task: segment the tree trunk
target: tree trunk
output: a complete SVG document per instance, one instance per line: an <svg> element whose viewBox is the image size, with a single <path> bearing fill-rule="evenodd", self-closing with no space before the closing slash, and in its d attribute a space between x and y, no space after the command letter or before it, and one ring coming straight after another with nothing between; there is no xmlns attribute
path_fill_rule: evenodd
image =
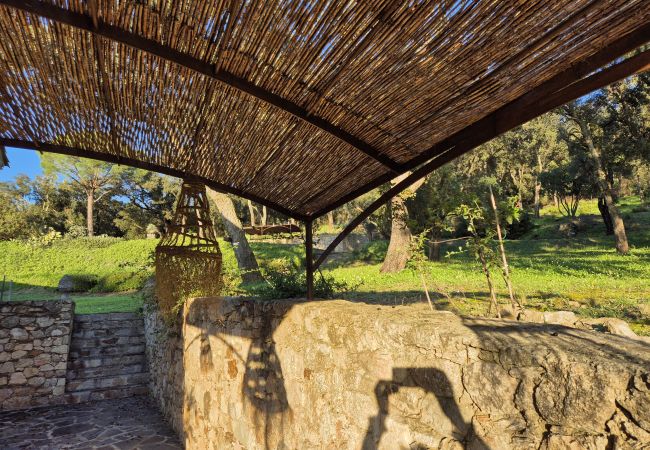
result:
<svg viewBox="0 0 650 450"><path fill-rule="evenodd" d="M250 223L251 227L254 227L255 225L255 209L253 205L251 200L247 200L247 205L249 210L250 218Z"/></svg>
<svg viewBox="0 0 650 450"><path fill-rule="evenodd" d="M334 215L333 211L331 211L327 213L328 224L330 228L333 228L335 224L334 221Z"/></svg>
<svg viewBox="0 0 650 450"><path fill-rule="evenodd" d="M262 226L266 226L267 224L267 207L263 205L262 207L261 224Z"/></svg>
<svg viewBox="0 0 650 450"><path fill-rule="evenodd" d="M522 209L523 207L523 170L520 166L518 170L519 181L517 186L518 192L518 205L517 203L518 208Z"/></svg>
<svg viewBox="0 0 650 450"><path fill-rule="evenodd" d="M539 177L543 170L543 166L541 157L539 151L536 157L537 163L537 172L535 176L534 193L534 214L536 218L540 218L540 212L541 192L542 186Z"/></svg>
<svg viewBox="0 0 650 450"><path fill-rule="evenodd" d="M396 196L391 199L391 234L388 249L380 271L384 273L398 272L404 269L410 257L410 247L411 233L407 223L408 213L405 201L406 195L402 193ZM424 178L417 181L406 190L413 194L424 182ZM406 172L392 181L393 186L398 183L410 175L410 172Z"/></svg>
<svg viewBox="0 0 650 450"><path fill-rule="evenodd" d="M597 171L598 184L608 210L612 220L615 239L615 245L618 252L622 254L628 254L629 248L623 218L614 202L615 194L613 187L602 164L602 159L601 150L594 144L591 133L587 123L582 118L576 118L588 148L595 163Z"/></svg>
<svg viewBox="0 0 650 450"><path fill-rule="evenodd" d="M537 218L541 217L540 216L540 204L541 188L541 184L538 179L535 180L534 193L534 216Z"/></svg>
<svg viewBox="0 0 650 450"><path fill-rule="evenodd" d="M606 235L613 235L614 229L612 219L606 204L605 199L602 195L598 199L598 208L604 223L606 231Z"/></svg>
<svg viewBox="0 0 650 450"><path fill-rule="evenodd" d="M429 253L428 258L432 261L440 261L440 246L441 248L440 241L440 232L434 232L432 231L430 235L429 249Z"/></svg>
<svg viewBox="0 0 650 450"><path fill-rule="evenodd" d="M242 278L244 282L257 282L264 281L259 271L259 267L255 257L250 247L240 221L236 214L235 208L232 200L228 195L214 191L208 188L207 193L214 203L223 220L224 225L228 234L231 239L239 269L242 273Z"/></svg>
<svg viewBox="0 0 650 450"><path fill-rule="evenodd" d="M391 201L391 214L392 218L391 225L391 235L387 252L385 259L380 270L381 272L386 273L398 272L404 269L410 257L410 247L411 233L407 224L408 212L406 208L405 201L399 196L395 196Z"/></svg>
<svg viewBox="0 0 650 450"><path fill-rule="evenodd" d="M90 189L86 191L87 197L87 235L90 237L94 236L94 218L93 220L94 212L94 190Z"/></svg>

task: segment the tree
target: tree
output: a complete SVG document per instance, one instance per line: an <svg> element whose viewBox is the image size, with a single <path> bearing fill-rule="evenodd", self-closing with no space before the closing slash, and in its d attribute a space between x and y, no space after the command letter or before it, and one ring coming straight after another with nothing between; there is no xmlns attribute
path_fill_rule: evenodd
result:
<svg viewBox="0 0 650 450"><path fill-rule="evenodd" d="M239 269L242 273L242 279L246 282L261 282L263 279L259 271L259 267L256 259L250 247L240 220L237 215L232 199L226 194L220 193L208 188L207 190L208 196L213 202L222 219L225 228L232 242Z"/></svg>
<svg viewBox="0 0 650 450"><path fill-rule="evenodd" d="M93 236L95 231L94 222L94 208L96 203L106 196L114 193L114 188L119 185L119 174L122 169L107 163L88 159L48 153L43 153L41 157L41 164L46 175L59 175L67 179L83 193L86 199L86 224L88 236Z"/></svg>
<svg viewBox="0 0 650 450"><path fill-rule="evenodd" d="M427 177L425 182L417 191L415 195L407 200L407 207L410 212L409 227L414 234L420 234L427 229L428 253L429 259L437 261L440 259L440 241L443 235L448 228L448 219L465 198L465 190L463 190L463 180L459 175L455 165L450 164L440 168Z"/></svg>
<svg viewBox="0 0 650 450"><path fill-rule="evenodd" d="M391 212L391 234L388 249L380 271L384 273L397 272L403 270L406 266L411 254L411 232L408 226L408 212L405 200L414 195L418 188L424 183L425 179L423 178L414 183L406 190L392 198L390 202ZM391 184L395 185L403 180L411 174L407 172L392 180Z"/></svg>
<svg viewBox="0 0 650 450"><path fill-rule="evenodd" d="M594 192L593 181L589 168L590 162L582 153L572 154L571 159L560 164L553 164L549 170L541 173L539 178L542 185L546 191L553 193L557 201L558 210L564 215L568 217L575 217L577 212L580 200Z"/></svg>
<svg viewBox="0 0 650 450"><path fill-rule="evenodd" d="M166 225L172 216L176 197L179 191L179 183L176 179L145 170L132 168L126 168L120 175L120 194L127 200L114 222L128 237L144 237L147 233L147 228L151 225L161 233L166 232Z"/></svg>
<svg viewBox="0 0 650 450"><path fill-rule="evenodd" d="M517 307L521 308L521 305L515 297L514 291L512 285L510 275L510 269L507 260L505 248L503 241L503 235L500 220L499 210L491 184L488 184L490 200L490 202L494 215L495 226L499 245L499 252L501 257L502 267L502 274L508 290L512 308L514 313ZM516 218L519 210L517 206L511 209L512 213L511 218Z"/></svg>
<svg viewBox="0 0 650 450"><path fill-rule="evenodd" d="M605 223L611 218L612 230L615 237L615 245L618 252L623 254L628 253L629 249L624 221L616 205L617 194L616 179L631 174L635 161L650 158L647 151L650 134L648 128L647 107L650 102L650 76L645 74L610 85L585 99L568 104L562 110L565 122L567 144L580 147L591 159Z"/></svg>
<svg viewBox="0 0 650 450"><path fill-rule="evenodd" d="M0 170L4 167L9 167L9 161L7 156L6 151L4 146L0 146Z"/></svg>
<svg viewBox="0 0 650 450"><path fill-rule="evenodd" d="M486 212L478 201L474 201L473 205L463 204L456 209L455 214L465 220L470 237L467 242L467 249L480 264L483 272L485 276L490 296L490 306L488 314L495 310L496 316L501 318L496 293L492 279L491 269L498 265L496 254L493 247L494 241L494 233L490 227L486 225L487 217Z"/></svg>

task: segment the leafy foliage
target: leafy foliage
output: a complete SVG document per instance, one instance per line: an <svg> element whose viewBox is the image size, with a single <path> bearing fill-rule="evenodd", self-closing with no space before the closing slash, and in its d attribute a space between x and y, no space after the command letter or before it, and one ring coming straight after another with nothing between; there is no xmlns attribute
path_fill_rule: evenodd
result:
<svg viewBox="0 0 650 450"><path fill-rule="evenodd" d="M268 299L289 298L305 297L307 293L306 288L306 274L304 268L295 264L296 263L284 258L272 260L265 268L264 273L266 282L258 285L253 288L253 292L259 297ZM336 280L331 276L318 271L314 278L314 295L318 298L333 298L336 293L343 293L352 290L356 287L350 283Z"/></svg>

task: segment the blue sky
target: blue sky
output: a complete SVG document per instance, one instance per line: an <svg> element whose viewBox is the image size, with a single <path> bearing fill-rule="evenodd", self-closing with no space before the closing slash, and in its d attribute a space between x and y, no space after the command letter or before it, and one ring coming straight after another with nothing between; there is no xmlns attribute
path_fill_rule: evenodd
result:
<svg viewBox="0 0 650 450"><path fill-rule="evenodd" d="M18 149L9 147L6 148L10 166L0 170L0 182L7 181L13 181L17 174L25 174L33 178L43 173L40 164L40 158L38 152L33 150Z"/></svg>

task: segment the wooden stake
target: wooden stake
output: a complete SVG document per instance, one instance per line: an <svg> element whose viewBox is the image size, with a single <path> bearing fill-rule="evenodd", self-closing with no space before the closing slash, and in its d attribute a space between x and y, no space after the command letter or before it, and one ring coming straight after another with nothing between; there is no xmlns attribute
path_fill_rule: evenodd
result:
<svg viewBox="0 0 650 450"><path fill-rule="evenodd" d="M307 300L313 300L313 290L314 286L313 279L314 270L313 255L313 231L312 226L313 222L309 220L305 222L305 234L306 256L306 273L307 295Z"/></svg>

